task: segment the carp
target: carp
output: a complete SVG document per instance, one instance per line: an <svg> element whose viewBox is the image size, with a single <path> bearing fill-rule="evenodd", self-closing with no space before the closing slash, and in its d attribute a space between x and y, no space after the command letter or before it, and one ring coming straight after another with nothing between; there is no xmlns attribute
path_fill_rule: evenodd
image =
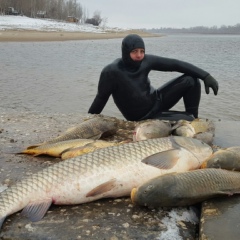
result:
<svg viewBox="0 0 240 240"><path fill-rule="evenodd" d="M215 152L202 164L201 168L220 168L230 170L240 171L240 147L236 146L237 147L231 147L223 149L221 149Z"/></svg>
<svg viewBox="0 0 240 240"><path fill-rule="evenodd" d="M221 169L215 169L199 169L191 171L180 173L172 173L160 176L152 179L146 182L137 188L133 188L131 192L131 198L133 202L139 205L151 207L175 207L186 206L196 204L206 200L212 198L220 196L229 196L235 194L240 193L240 173Z"/></svg>
<svg viewBox="0 0 240 240"><path fill-rule="evenodd" d="M203 161L212 154L212 150L210 146L196 139L175 136L169 137L152 139L118 145L104 148L64 161L56 163L34 174L23 179L10 187L0 194L0 229L7 216L23 209L22 214L27 217L32 221L37 221L43 218L52 203L57 205L66 204L79 204L93 201L102 198L130 196L131 189L137 187L152 178L166 173L175 172L182 172L199 168Z"/></svg>

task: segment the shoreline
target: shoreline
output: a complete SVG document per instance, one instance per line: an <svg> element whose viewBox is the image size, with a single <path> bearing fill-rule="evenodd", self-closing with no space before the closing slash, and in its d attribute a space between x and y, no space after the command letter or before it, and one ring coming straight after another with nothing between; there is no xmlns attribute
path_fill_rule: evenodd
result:
<svg viewBox="0 0 240 240"><path fill-rule="evenodd" d="M119 32L96 33L90 32L76 32L56 31L49 32L49 31L26 30L2 30L4 31L0 31L0 42L22 42L41 41L39 42L48 41L62 41L85 40L91 40L106 39L123 38L127 35L131 33L135 33L138 34L142 37L161 37L161 35L153 34L138 30L131 30Z"/></svg>

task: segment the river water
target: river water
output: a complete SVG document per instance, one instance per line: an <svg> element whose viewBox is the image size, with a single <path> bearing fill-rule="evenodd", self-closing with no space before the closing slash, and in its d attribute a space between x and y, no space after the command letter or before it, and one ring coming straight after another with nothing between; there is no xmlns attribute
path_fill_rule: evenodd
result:
<svg viewBox="0 0 240 240"><path fill-rule="evenodd" d="M98 81L100 73L103 67L121 55L121 50L120 48L122 39L113 39L109 40L89 40L58 42L18 42L0 43L0 111L19 111L24 112L33 111L41 113L77 113L86 114L96 94ZM240 36L228 35L171 35L163 37L147 38L144 39L147 53L178 59L189 62L198 66L211 73L219 82L220 88L217 96L214 95L212 91L209 95L205 94L204 86L202 83L202 97L199 112L200 117L215 119L232 120L240 120L240 106L239 102L240 80ZM153 86L158 87L169 80L179 75L178 73L152 72L149 76ZM121 118L122 116L111 99L104 108L103 114L119 117ZM173 108L175 110L184 110L181 102Z"/></svg>

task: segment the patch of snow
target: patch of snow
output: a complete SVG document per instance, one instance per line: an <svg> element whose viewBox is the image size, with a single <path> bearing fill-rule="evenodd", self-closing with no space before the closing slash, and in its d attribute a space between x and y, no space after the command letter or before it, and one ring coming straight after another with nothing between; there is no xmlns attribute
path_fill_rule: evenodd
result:
<svg viewBox="0 0 240 240"><path fill-rule="evenodd" d="M104 33L107 31L123 31L123 29L117 28L99 27L88 24L73 23L65 21L60 21L49 19L45 19L31 18L24 16L1 15L0 15L0 31L3 30L26 30L47 31L56 31L77 32L87 32L100 33Z"/></svg>
<svg viewBox="0 0 240 240"><path fill-rule="evenodd" d="M176 209L172 209L168 214L168 216L164 217L161 221L166 227L167 230L163 232L162 231L158 240L172 240L174 239L183 240L179 232L179 224L178 224L180 221L189 222L193 224L198 224L199 222L199 220L196 214L192 208L191 208L188 210L183 208L183 209L178 208Z"/></svg>

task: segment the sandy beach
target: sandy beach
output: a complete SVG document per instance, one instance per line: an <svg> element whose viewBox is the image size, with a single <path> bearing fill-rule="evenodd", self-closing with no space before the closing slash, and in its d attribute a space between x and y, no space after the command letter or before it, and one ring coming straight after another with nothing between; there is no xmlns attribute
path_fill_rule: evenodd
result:
<svg viewBox="0 0 240 240"><path fill-rule="evenodd" d="M99 33L89 32L75 32L57 31L49 32L51 31L46 31L24 30L3 30L5 31L0 31L0 42L16 42L39 41L57 41L80 40L103 39L105 39L122 38L131 33L136 33L143 37L153 37L160 36L154 34L148 33L143 31L135 30L116 32Z"/></svg>

